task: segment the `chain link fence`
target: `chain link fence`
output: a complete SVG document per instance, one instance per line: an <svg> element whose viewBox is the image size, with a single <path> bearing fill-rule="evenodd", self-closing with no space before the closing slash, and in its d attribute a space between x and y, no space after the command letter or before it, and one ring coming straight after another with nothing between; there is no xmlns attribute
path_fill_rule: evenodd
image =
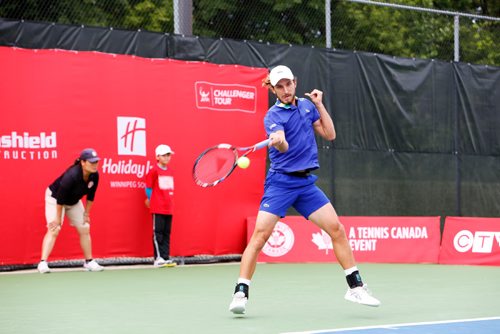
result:
<svg viewBox="0 0 500 334"><path fill-rule="evenodd" d="M90 0L0 0L0 18L20 20L51 22L61 24L110 27L117 29L137 30L202 36L206 37L261 41L265 43L279 43L362 51L412 58L435 59L450 61L456 60L478 64L500 66L500 17L482 16L481 8L476 8L474 13L455 13L431 9L397 5L395 0L382 2L353 0L276 0ZM492 12L500 10L498 5Z"/></svg>

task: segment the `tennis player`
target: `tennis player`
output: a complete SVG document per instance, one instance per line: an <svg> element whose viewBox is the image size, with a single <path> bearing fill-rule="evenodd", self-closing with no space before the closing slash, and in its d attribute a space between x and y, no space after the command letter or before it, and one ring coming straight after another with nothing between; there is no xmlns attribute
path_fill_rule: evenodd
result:
<svg viewBox="0 0 500 334"><path fill-rule="evenodd" d="M41 259L37 268L40 273L49 273L50 269L47 263L47 260L52 250L63 223L63 218L65 214L69 219L72 226L76 228L80 238L80 245L82 249L85 260L83 267L88 271L102 271L104 268L97 263L92 257L92 250L90 232L90 211L92 207L99 180L98 167L99 158L95 150L91 148L87 148L82 151L78 159L46 189L45 198L45 213L47 225L47 231L43 239ZM81 200L86 195L86 205L84 206Z"/></svg>
<svg viewBox="0 0 500 334"><path fill-rule="evenodd" d="M381 302L372 296L361 278L343 226L340 221L334 208L327 197L315 184L317 177L309 172L319 168L317 147L315 133L330 141L335 139L336 133L333 121L322 102L323 92L315 89L305 94L309 99L295 97L297 82L292 72L288 67L281 65L274 68L263 82L277 97L277 101L268 111L264 119L265 129L270 140L269 149L270 168L266 177L263 197L261 201L254 231L241 259L239 278L229 308L235 314L245 314L251 280L255 271L258 256L280 218L284 217L288 208L293 207L302 215L327 233L332 240L336 257L345 272L348 288L345 298L350 301L370 306L379 306Z"/></svg>

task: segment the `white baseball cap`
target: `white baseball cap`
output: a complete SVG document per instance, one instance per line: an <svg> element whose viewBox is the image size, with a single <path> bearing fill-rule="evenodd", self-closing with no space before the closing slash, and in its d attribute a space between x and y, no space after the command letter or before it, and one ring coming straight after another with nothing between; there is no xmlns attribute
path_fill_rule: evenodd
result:
<svg viewBox="0 0 500 334"><path fill-rule="evenodd" d="M174 153L168 145L161 144L156 147L155 152L156 156L168 154L174 154Z"/></svg>
<svg viewBox="0 0 500 334"><path fill-rule="evenodd" d="M274 86L282 79L286 79L295 80L294 76L292 72L288 67L283 65L279 65L279 66L274 67L271 71L269 76L271 85Z"/></svg>

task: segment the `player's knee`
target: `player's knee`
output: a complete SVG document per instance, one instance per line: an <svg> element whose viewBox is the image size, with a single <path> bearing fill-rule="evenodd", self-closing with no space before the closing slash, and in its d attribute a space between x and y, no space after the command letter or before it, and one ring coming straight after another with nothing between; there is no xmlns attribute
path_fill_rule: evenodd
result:
<svg viewBox="0 0 500 334"><path fill-rule="evenodd" d="M344 238L346 236L345 231L345 229L343 225L340 221L337 220L333 225L332 228L332 239Z"/></svg>
<svg viewBox="0 0 500 334"><path fill-rule="evenodd" d="M255 231L255 232L252 237L252 239L250 243L256 250L260 251L264 246L268 239L267 233L265 233L262 231Z"/></svg>

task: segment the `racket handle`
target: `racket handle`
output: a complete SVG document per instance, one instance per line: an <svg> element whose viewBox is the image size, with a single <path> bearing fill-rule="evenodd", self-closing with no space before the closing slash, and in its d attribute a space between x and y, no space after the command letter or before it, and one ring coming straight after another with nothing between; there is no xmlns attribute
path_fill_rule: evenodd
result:
<svg viewBox="0 0 500 334"><path fill-rule="evenodd" d="M254 146L256 150L261 149L267 146L268 146L268 145L270 141L270 139L266 139L266 140L260 142L254 145Z"/></svg>

